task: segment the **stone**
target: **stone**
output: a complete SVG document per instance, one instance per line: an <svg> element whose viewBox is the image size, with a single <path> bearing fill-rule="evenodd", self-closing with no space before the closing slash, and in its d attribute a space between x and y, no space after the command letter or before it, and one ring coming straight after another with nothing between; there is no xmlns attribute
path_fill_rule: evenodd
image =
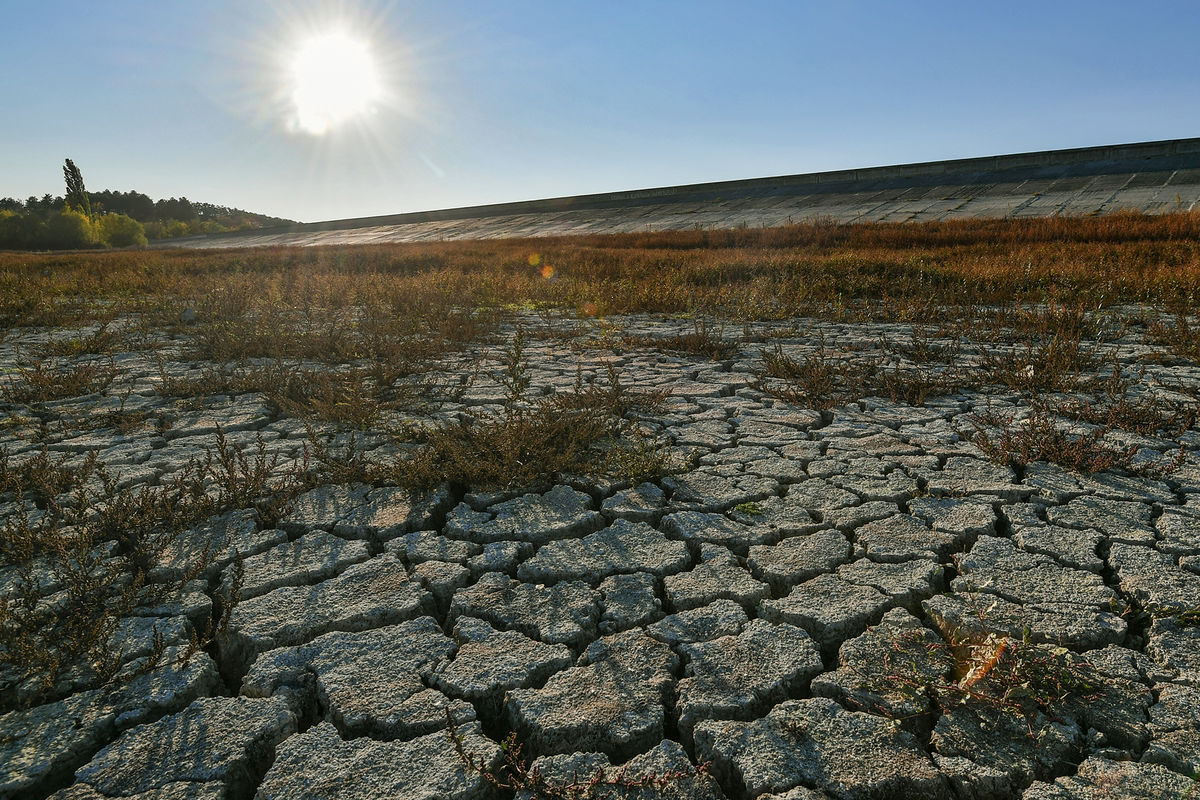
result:
<svg viewBox="0 0 1200 800"><path fill-rule="evenodd" d="M433 685L451 697L461 698L477 706L488 720L496 720L501 712L505 692L512 689L527 688L542 684L550 675L573 666L573 653L564 645L544 644L515 631L498 631L482 620L462 616L455 624L453 636L459 647L452 661L445 657L430 674Z"/></svg>
<svg viewBox="0 0 1200 800"><path fill-rule="evenodd" d="M256 800L292 800L303 797L336 800L416 800L420 798L445 798L449 800L485 800L492 797L491 787L478 769L470 768L455 746L449 746L445 730L404 741L376 741L366 738L343 741L331 724L321 723L304 732L291 737L278 748L278 756L265 775L255 795ZM501 758L500 747L483 735L477 722L458 726L455 736L462 752L471 754L481 769L495 769Z"/></svg>
<svg viewBox="0 0 1200 800"><path fill-rule="evenodd" d="M948 780L957 797L968 797L977 800L1010 800L1013 796L1013 787L1004 772L986 765L977 764L966 758L944 755L934 752L932 756L935 764Z"/></svg>
<svg viewBox="0 0 1200 800"><path fill-rule="evenodd" d="M767 582L775 592L782 593L798 583L831 571L841 564L848 562L852 556L852 544L837 530L824 530L804 536L792 536L774 545L756 545L748 549L747 565L756 579Z"/></svg>
<svg viewBox="0 0 1200 800"><path fill-rule="evenodd" d="M534 754L566 753L581 750L602 752L613 759L623 759L648 749L663 738L666 716L666 695L671 686L678 659L668 646L650 638L640 631L630 631L598 640L587 647L577 666L553 675L541 689L515 689L509 692L505 701L508 720Z"/></svg>
<svg viewBox="0 0 1200 800"><path fill-rule="evenodd" d="M102 702L102 690L91 690L74 694L62 700L25 710L14 710L0 716L0 796L13 797L24 795L33 796L44 786L58 782L68 775L106 740L111 737L115 729L115 714L113 709Z"/></svg>
<svg viewBox="0 0 1200 800"><path fill-rule="evenodd" d="M220 781L199 783L187 781L179 781L132 795L126 796L130 800L225 800L226 796L225 786ZM50 800L111 800L108 796L100 793L86 784L77 784L50 795Z"/></svg>
<svg viewBox="0 0 1200 800"><path fill-rule="evenodd" d="M741 632L748 620L745 610L738 604L731 600L718 600L706 606L670 615L646 627L646 633L657 640L673 645L683 643L707 641L724 636L735 635Z"/></svg>
<svg viewBox="0 0 1200 800"><path fill-rule="evenodd" d="M732 600L747 608L753 608L770 593L769 587L755 579L738 563L738 559L728 550L716 545L701 544L700 549L701 562L689 571L667 576L664 581L665 594L671 608L681 611L707 605L718 599Z"/></svg>
<svg viewBox="0 0 1200 800"><path fill-rule="evenodd" d="M177 580L192 571L199 564L207 560L202 573L208 576L215 576L238 556L251 557L287 541L287 532L277 529L259 530L255 520L255 512L247 509L227 513L211 519L201 525L187 529L170 538L158 556L156 567L152 569L149 578L158 581Z"/></svg>
<svg viewBox="0 0 1200 800"><path fill-rule="evenodd" d="M1184 775L1195 775L1200 769L1200 690L1193 686L1168 684L1157 688L1157 702L1149 708L1149 726L1152 738L1142 755L1142 762L1159 764Z"/></svg>
<svg viewBox="0 0 1200 800"><path fill-rule="evenodd" d="M352 511L365 505L367 496L371 489L368 485L358 483L343 485L326 485L317 487L302 494L290 503L290 509L279 521L280 527L290 532L301 533L316 529L331 531L337 522Z"/></svg>
<svg viewBox="0 0 1200 800"><path fill-rule="evenodd" d="M484 553L485 547L474 542L452 539L430 531L418 531L403 535L388 542L385 546L386 551L394 553L408 565L413 565L428 561L451 562L465 564Z"/></svg>
<svg viewBox="0 0 1200 800"><path fill-rule="evenodd" d="M1074 722L1052 720L1038 713L1027 719L1019 714L1003 709L973 702L957 705L940 716L933 729L930 743L940 755L961 757L1003 773L1010 785L1025 786L1036 776L1069 769L1069 759L1082 743L1083 733Z"/></svg>
<svg viewBox="0 0 1200 800"><path fill-rule="evenodd" d="M678 683L679 727L688 738L698 721L713 719L752 719L763 714L772 706L801 690L823 668L820 653L807 633L791 625L770 623L760 619L747 623L740 634L720 637L706 642L680 644L679 651L685 660L684 679Z"/></svg>
<svg viewBox="0 0 1200 800"><path fill-rule="evenodd" d="M416 496L402 487L380 487L367 492L361 503L346 509L334 522L331 528L332 532L340 536L378 541L387 541L411 531L430 529L436 517L448 509L450 500L449 490L445 486Z"/></svg>
<svg viewBox="0 0 1200 800"><path fill-rule="evenodd" d="M934 530L952 534L960 543L972 540L979 535L990 535L995 532L996 520L996 513L991 504L979 501L973 498L953 498L919 497L909 501L909 512L912 516L925 522Z"/></svg>
<svg viewBox="0 0 1200 800"><path fill-rule="evenodd" d="M806 509L823 516L831 511L857 505L861 502L860 498L854 493L836 486L828 481L820 478L812 478L789 487L784 497L790 506L799 509Z"/></svg>
<svg viewBox="0 0 1200 800"><path fill-rule="evenodd" d="M1091 572L1063 567L1050 557L1018 550L1009 539L986 536L978 539L970 551L958 559L959 576L951 583L954 590L960 592L985 592L1019 604L1071 604L1103 609L1111 608L1117 597L1100 576Z"/></svg>
<svg viewBox="0 0 1200 800"><path fill-rule="evenodd" d="M765 619L776 622L784 622L804 628L824 649L835 647L845 640L864 631L868 625L877 622L892 603L887 597L874 588L849 582L832 575L823 575L797 585L786 597L776 600L765 600L760 604L759 613Z"/></svg>
<svg viewBox="0 0 1200 800"><path fill-rule="evenodd" d="M1118 614L1068 602L1057 603L1015 604L997 596L952 593L936 595L922 602L922 607L945 637L981 641L993 634L1019 639L1028 633L1032 641L1058 645L1082 651L1124 641L1128 628L1126 620Z"/></svg>
<svg viewBox="0 0 1200 800"><path fill-rule="evenodd" d="M446 516L445 525L445 531L448 536L457 539L464 539L473 540L476 530L482 528L490 523L493 516L485 511L478 510L470 503L463 501L454 506Z"/></svg>
<svg viewBox="0 0 1200 800"><path fill-rule="evenodd" d="M750 798L769 792L782 793L801 786L819 786L841 800L866 800L885 797L896 800L950 800L949 785L915 738L889 721L859 712L848 712L826 697L780 703L763 718L755 721L704 721L697 725L695 735L697 757L711 762L717 779L744 786Z"/></svg>
<svg viewBox="0 0 1200 800"><path fill-rule="evenodd" d="M796 787L786 792L780 793L771 793L760 795L756 800L829 800L829 795L822 792L804 787Z"/></svg>
<svg viewBox="0 0 1200 800"><path fill-rule="evenodd" d="M86 765L75 773L76 780L107 796L125 796L161 788L175 782L222 783L229 794L251 790L256 779L273 759L277 745L295 731L296 722L283 700L214 697L199 699L180 712L132 729L104 748Z"/></svg>
<svg viewBox="0 0 1200 800"><path fill-rule="evenodd" d="M1118 578L1121 590L1143 607L1157 614L1170 614L1200 608L1200 576L1178 567L1173 557L1150 547L1115 542L1110 548L1108 560Z"/></svg>
<svg viewBox="0 0 1200 800"><path fill-rule="evenodd" d="M668 540L665 535L646 524L620 519L608 527L579 539L561 540L542 545L533 556L518 567L517 575L520 580L538 583L550 583L567 580L578 580L597 586L603 578L619 573L644 572L660 576L677 573L691 563L688 548L683 542Z"/></svg>
<svg viewBox="0 0 1200 800"><path fill-rule="evenodd" d="M882 475L859 475L851 474L829 477L832 483L855 494L863 501L882 501L894 503L906 502L917 494L919 490L916 480L900 469L895 469Z"/></svg>
<svg viewBox="0 0 1200 800"><path fill-rule="evenodd" d="M335 632L321 636L305 645L275 649L258 657L242 681L242 694L251 697L285 697L298 718L303 718L319 707L325 709L325 718L347 737L368 736L379 739L407 739L445 729L447 708L459 723L475 718L471 706L453 701L425 685L437 664L453 655L458 647L429 616L401 624L355 633Z"/></svg>
<svg viewBox="0 0 1200 800"><path fill-rule="evenodd" d="M894 434L890 432L881 432L856 438L848 442L838 439L831 440L829 446L831 450L838 449L844 449L853 454L858 455L868 454L874 456L892 456L921 455L921 449L905 442Z"/></svg>
<svg viewBox="0 0 1200 800"><path fill-rule="evenodd" d="M775 540L777 534L774 529L765 525L747 525L733 521L721 514L695 511L685 511L670 514L664 517L661 524L664 531L687 542L714 544L721 545L740 555L745 555L749 546Z"/></svg>
<svg viewBox="0 0 1200 800"><path fill-rule="evenodd" d="M902 726L911 731L927 733L933 708L928 688L945 681L955 665L944 640L903 609L891 609L879 623L860 635L843 643L839 649L838 667L813 679L811 688L814 695L836 699L853 708L899 720Z"/></svg>
<svg viewBox="0 0 1200 800"><path fill-rule="evenodd" d="M350 565L367 560L370 556L365 542L345 540L317 530L290 542L282 543L264 552L249 557L224 569L219 590L223 596L230 596L235 581L240 576L239 600L248 600L284 586L297 586L315 583L334 576Z"/></svg>
<svg viewBox="0 0 1200 800"><path fill-rule="evenodd" d="M470 570L461 564L449 562L425 561L413 567L411 577L419 582L434 598L440 610L447 607L456 591L469 585L471 578Z"/></svg>
<svg viewBox="0 0 1200 800"><path fill-rule="evenodd" d="M470 558L467 564L474 580L478 580L481 575L488 572L498 572L514 576L519 563L533 552L533 545L523 542L495 542L484 545L482 552Z"/></svg>
<svg viewBox="0 0 1200 800"><path fill-rule="evenodd" d="M943 588L943 567L935 561L918 559L896 563L872 561L868 559L861 559L837 568L837 576L843 580L872 587L880 591L896 604L916 611L919 606L919 601L929 597Z"/></svg>
<svg viewBox="0 0 1200 800"><path fill-rule="evenodd" d="M500 573L485 573L476 583L455 593L451 602L449 618L451 622L462 616L478 617L502 629L514 630L547 643L580 647L596 636L599 613L598 594L586 584L574 581L564 581L548 587L515 581Z"/></svg>
<svg viewBox="0 0 1200 800"><path fill-rule="evenodd" d="M189 620L184 616L168 617L145 617L135 616L119 618L106 644L108 652L117 656L122 663L148 656L159 646L168 647L188 644L194 629Z"/></svg>
<svg viewBox="0 0 1200 800"><path fill-rule="evenodd" d="M768 526L774 529L774 538L793 535L810 533L826 526L816 520L815 515L797 501L789 498L772 496L762 500L738 505L728 512L731 519L744 525Z"/></svg>
<svg viewBox="0 0 1200 800"><path fill-rule="evenodd" d="M216 664L206 652L193 653L185 660L186 646L167 647L162 653L158 666L152 666L147 658L140 658L127 663L107 691L103 703L116 714L115 721L118 731L145 722L163 714L178 711L199 697L215 692L221 684Z"/></svg>
<svg viewBox="0 0 1200 800"><path fill-rule="evenodd" d="M1070 528L1097 530L1114 542L1154 545L1155 540L1154 530L1151 521L1152 508L1147 504L1135 501L1108 500L1088 496L1075 499L1062 506L1051 507L1046 511L1049 523Z"/></svg>
<svg viewBox="0 0 1200 800"><path fill-rule="evenodd" d="M1193 556L1200 555L1200 513L1190 510L1166 507L1155 523L1159 538L1157 548L1163 552L1178 556Z"/></svg>
<svg viewBox="0 0 1200 800"><path fill-rule="evenodd" d="M724 800L725 796L714 779L694 766L681 745L666 738L652 749L616 766L603 753L575 753L539 757L531 765L550 786L578 785L588 787L584 790L606 800L667 800L671 798L687 798L691 800ZM515 796L515 800L540 800L544 793L521 789Z"/></svg>
<svg viewBox="0 0 1200 800"><path fill-rule="evenodd" d="M415 581L411 580L400 562L390 555L383 555L353 566L338 576L313 586L285 587L237 604L231 614L228 629L217 640L223 657L247 665L259 653L278 647L301 644L322 634L334 631L354 632L401 622L430 613L433 609L432 597Z"/></svg>
<svg viewBox="0 0 1200 800"><path fill-rule="evenodd" d="M1148 710L1154 701L1154 696L1144 674L1148 659L1139 652L1115 645L1107 646L1081 654L1065 653L1056 648L1038 648L1034 652L1043 658L1048 653L1051 658L1047 663L1067 665L1071 670L1066 683L1076 683L1054 707L1055 713L1073 720L1092 737L1099 733L1103 744L1133 752L1144 749L1148 734L1147 722ZM1078 684L1090 685L1090 690Z"/></svg>
<svg viewBox="0 0 1200 800"><path fill-rule="evenodd" d="M179 586L178 590L163 592L163 585L151 584L143 587L136 606L129 611L130 615L163 619L185 617L194 628L201 629L211 620L213 611L213 600L207 593L207 586L204 581L196 580Z"/></svg>
<svg viewBox="0 0 1200 800"><path fill-rule="evenodd" d="M782 457L767 457L749 462L745 467L745 473L787 484L796 483L807 479L808 477L804 462Z"/></svg>
<svg viewBox="0 0 1200 800"><path fill-rule="evenodd" d="M926 491L934 497L965 497L977 495L994 495L1009 501L1017 501L1027 498L1032 492L1031 488L1018 484L1011 468L994 464L980 459L960 456L949 457L941 471L928 473Z"/></svg>
<svg viewBox="0 0 1200 800"><path fill-rule="evenodd" d="M654 576L643 573L613 575L602 581L599 588L602 596L602 613L599 625L599 632L605 635L622 631L653 622L662 617L662 603L656 594L656 580Z"/></svg>
<svg viewBox="0 0 1200 800"><path fill-rule="evenodd" d="M1073 774L1055 779L1053 783L1039 782L1033 784L1022 794L1022 800L1108 800L1112 798L1185 798L1194 788L1196 781L1157 765L1125 761L1114 761L1098 756L1091 756L1084 761Z"/></svg>
<svg viewBox="0 0 1200 800"><path fill-rule="evenodd" d="M897 514L900 509L896 503L881 501L869 501L861 505L825 511L821 513L824 524L844 533L848 534L868 523L888 518Z"/></svg>
<svg viewBox="0 0 1200 800"><path fill-rule="evenodd" d="M955 536L945 532L932 530L921 521L909 515L897 514L887 518L867 523L854 531L855 542L863 547L868 558L882 562L900 562L915 559L945 559L960 543Z"/></svg>
<svg viewBox="0 0 1200 800"><path fill-rule="evenodd" d="M1174 671L1181 681L1195 687L1200 687L1200 626L1184 624L1178 619L1173 617L1159 617L1152 620L1145 652L1160 665Z"/></svg>
<svg viewBox="0 0 1200 800"><path fill-rule="evenodd" d="M666 496L662 489L651 483L644 482L633 488L622 490L607 498L601 503L601 513L609 520L623 519L635 522L657 523L666 505Z"/></svg>
<svg viewBox="0 0 1200 800"><path fill-rule="evenodd" d="M1105 538L1100 532L1092 529L1081 529L1050 525L1044 523L1036 527L1020 527L1014 533L1013 540L1021 549L1050 556L1062 565L1097 573L1101 572L1105 563L1098 555L1098 548Z"/></svg>
<svg viewBox="0 0 1200 800"><path fill-rule="evenodd" d="M1048 524L1044 518L1046 507L1038 503L1013 503L1000 506L999 515L1011 531L1015 532L1026 529L1044 526Z"/></svg>
<svg viewBox="0 0 1200 800"><path fill-rule="evenodd" d="M539 546L556 539L579 537L600 529L606 523L601 514L593 510L591 496L560 484L542 495L528 494L490 506L485 516L472 511L468 523L467 515L458 513L458 507L452 513L454 520L447 519L447 530L450 535L484 544L492 542L517 540L529 542Z"/></svg>
<svg viewBox="0 0 1200 800"><path fill-rule="evenodd" d="M725 511L743 503L761 500L778 492L779 485L775 480L753 475L744 475L737 477L727 477L703 471L698 470L679 475L663 478L662 485L671 492L671 505L682 506L701 512L716 512Z"/></svg>

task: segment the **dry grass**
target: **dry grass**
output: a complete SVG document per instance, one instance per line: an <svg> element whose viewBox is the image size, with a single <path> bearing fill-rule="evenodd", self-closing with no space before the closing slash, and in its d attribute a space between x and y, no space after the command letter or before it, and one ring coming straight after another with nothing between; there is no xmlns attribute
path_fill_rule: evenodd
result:
<svg viewBox="0 0 1200 800"><path fill-rule="evenodd" d="M425 330L441 319L449 319L447 337L471 335L477 309L556 307L596 316L624 312L702 313L729 319L770 319L804 315L848 317L870 313L881 318L920 321L931 307L969 308L1062 300L1095 308L1125 302L1152 303L1186 314L1200 295L1200 213L1151 216L1124 213L1101 217L858 225L814 224L734 231L690 231L521 240L210 251L139 251L42 255L0 253L0 318L6 326L48 324L137 310L170 322L186 307L195 307L205 349L214 357L277 356L282 333L305 330L288 355L350 353L359 345L346 339L348 321L323 314L328 309L375 308L383 318ZM552 281L529 263L531 252L556 268ZM241 320L240 329L221 328L231 320Z"/></svg>
<svg viewBox="0 0 1200 800"><path fill-rule="evenodd" d="M1200 361L1195 303L1200 296L1200 212L1152 217L1130 214L1081 219L980 220L896 225L843 225L824 222L775 228L468 242L265 249L34 254L0 253L0 337L21 337L25 326L88 327L89 333L39 344L25 365L0 379L0 395L11 423L23 426L131 430L150 421L148 412L120 407L76 421L53 407L54 401L108 391L120 377L111 356L143 336L165 355L157 386L161 396L182 398L260 393L281 413L356 429L379 429L465 388L434 376L465 372L512 311L540 310L548 321L540 336L578 340L595 334L599 347L652 347L717 361L732 357L741 345L708 320L739 322L747 340L754 323L804 316L837 321L880 320L912 324L911 337L861 353L820 344L803 355L778 347L764 349L760 388L789 401L823 409L871 395L916 405L961 388L998 389L1037 398L1035 413L1023 420L983 419L974 441L1004 464L1048 459L1085 472L1132 466L1133 453L1105 439L1116 428L1169 437L1195 424L1196 403L1165 402L1117 369L1107 382L1092 377L1123 329L1106 309L1131 302L1171 315L1145 325L1146 341L1168 349L1173 360ZM544 484L570 475L606 474L633 481L659 477L681 466L642 418L665 400L661 393L634 391L613 371L599 383L531 401L524 333L517 331L495 376L507 395L501 408L427 430L394 428L408 455L391 463L374 462L352 445L337 453L311 432L307 460L288 467L267 456L264 446L236 449L219 438L213 450L161 485L123 488L97 464L41 453L16 461L0 451L0 496L37 509L9 515L0 534L0 558L23 573L17 590L0 604L0 705L44 699L61 694L61 676L86 663L100 682L116 674L103 645L116 620L149 597L182 585L148 583L149 566L183 528L225 508L254 508L268 525L295 492L318 481L359 480L421 489L446 483L475 488ZM692 331L661 338L623 335L604 317L631 311L691 316ZM38 592L34 571L44 560L67 588L49 604ZM555 267L553 281L532 265L531 253ZM1088 433L1067 433L1068 419L1097 426ZM178 365L191 359L207 364L181 378Z"/></svg>
<svg viewBox="0 0 1200 800"><path fill-rule="evenodd" d="M666 393L632 390L623 385L618 372L610 365L607 386L576 384L573 391L527 401L525 395L530 382L525 354L525 335L519 328L505 351L502 370L495 376L508 395L500 411L440 426L425 434L422 446L408 458L397 463L392 474L394 481L419 492L446 483L459 487L486 488L543 486L567 475L606 474L635 482L662 476L673 470L669 448L641 430L636 414L657 409L665 401Z"/></svg>
<svg viewBox="0 0 1200 800"><path fill-rule="evenodd" d="M102 391L111 385L117 374L111 359L68 363L55 365L45 361L40 361L28 367L18 367L16 378L9 378L0 388L0 397L11 403L23 404L38 403L93 394Z"/></svg>
<svg viewBox="0 0 1200 800"><path fill-rule="evenodd" d="M1139 448L1112 444L1107 438L1112 429L1108 426L1096 427L1080 432L1068 431L1054 414L1036 410L1019 422L1011 415L1003 415L987 412L976 415L974 433L970 438L992 461L1020 469L1034 461L1047 461L1087 475L1118 468L1143 475L1161 475L1178 467L1179 459L1166 457L1148 465L1134 461Z"/></svg>
<svg viewBox="0 0 1200 800"><path fill-rule="evenodd" d="M157 605L175 596L207 567L211 552L196 553L192 563L171 581L151 580L151 572L177 537L189 527L225 510L251 507L278 508L279 501L305 487L306 464L298 463L283 471L277 458L267 456L261 441L249 451L230 444L218 432L213 449L161 484L125 487L92 456L79 463L49 457L45 451L17 464L0 448L0 492L8 493L21 510L5 519L0 529L0 562L17 572L10 592L0 599L0 710L50 701L80 686L94 686L131 677L108 643L120 620L131 615L138 606ZM215 626L197 632L185 658L215 636ZM142 664L143 670L156 666L164 651L158 645L153 656ZM59 589L48 595L42 588L47 575ZM237 596L225 597L226 616ZM24 500L34 501L36 511L24 510Z"/></svg>

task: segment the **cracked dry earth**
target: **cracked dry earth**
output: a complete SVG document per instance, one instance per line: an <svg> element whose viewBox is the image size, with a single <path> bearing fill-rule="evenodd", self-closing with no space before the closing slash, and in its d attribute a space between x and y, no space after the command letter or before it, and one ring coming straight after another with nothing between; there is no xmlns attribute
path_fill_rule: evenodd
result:
<svg viewBox="0 0 1200 800"><path fill-rule="evenodd" d="M970 392L932 399L922 408L868 398L826 411L807 410L767 396L754 385L764 339L719 362L642 348L569 350L559 341L530 342L532 392L550 393L617 361L628 384L671 389L666 407L651 420L680 452L695 453L691 468L651 484L568 478L539 492L496 494L439 492L413 499L394 486L324 485L306 492L269 528L250 509L231 511L188 532L158 566L166 573L192 549L217 546L209 569L171 603L142 611L111 644L126 661L146 656L152 622L173 649L209 617L231 580L235 552L245 557L240 598L220 639L182 665L159 667L120 687L81 687L53 702L0 716L0 797L87 798L484 798L505 796L465 762L447 726L476 765L498 768L502 741L512 731L547 779L569 781L624 767L629 775L682 773L664 786L612 789L613 797L769 798L795 800L882 798L1072 800L1193 797L1200 763L1200 630L1182 616L1129 611L1200 607L1200 436L1194 427L1172 442L1127 434L1146 459L1185 449L1179 469L1156 479L1114 472L1085 476L1040 461L1018 471L991 462L963 436L985 396ZM302 422L279 415L260 396L210 397L185 405L158 398L152 354L133 352L115 361L133 390L125 406L169 415L171 425L49 439L50 452L98 456L129 483L161 481L210 444L219 423L230 439L247 443L260 434L269 452L296 457L306 440ZM964 643L998 642L1090 680L1029 713L930 689L960 685ZM870 342L903 326L814 324L772 340L800 352L824 342ZM502 393L483 382L433 414L445 418L494 406ZM116 390L48 405L63 412L114 405ZM19 423L2 435L14 458L41 447ZM642 335L679 332L682 323L638 318L624 323ZM397 452L387 438L367 433L362 441L382 459ZM1200 386L1200 369L1163 366L1176 382ZM973 685L980 699L996 696L999 667ZM11 335L6 360L20 347L54 331ZM992 394L991 407L1020 410L1019 396ZM1123 343L1118 357L1131 366L1143 354L1136 343Z"/></svg>

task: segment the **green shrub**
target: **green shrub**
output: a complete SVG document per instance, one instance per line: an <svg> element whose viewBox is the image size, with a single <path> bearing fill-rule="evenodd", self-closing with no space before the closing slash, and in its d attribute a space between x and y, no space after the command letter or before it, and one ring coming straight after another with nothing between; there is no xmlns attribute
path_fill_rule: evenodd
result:
<svg viewBox="0 0 1200 800"><path fill-rule="evenodd" d="M50 249L81 249L94 245L96 241L95 231L91 222L83 213L69 209L51 214L47 222L45 246Z"/></svg>
<svg viewBox="0 0 1200 800"><path fill-rule="evenodd" d="M110 213L99 217L96 221L96 232L101 243L111 247L146 246L147 238L143 225L127 215Z"/></svg>
<svg viewBox="0 0 1200 800"><path fill-rule="evenodd" d="M46 235L45 224L33 214L23 214L8 210L0 210L0 249L33 249L41 246Z"/></svg>

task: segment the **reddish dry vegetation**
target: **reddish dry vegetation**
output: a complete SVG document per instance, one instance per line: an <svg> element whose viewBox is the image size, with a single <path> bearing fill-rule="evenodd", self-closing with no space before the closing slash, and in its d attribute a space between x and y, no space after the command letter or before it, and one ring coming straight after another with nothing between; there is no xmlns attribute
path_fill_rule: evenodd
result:
<svg viewBox="0 0 1200 800"><path fill-rule="evenodd" d="M543 305L597 315L625 312L701 312L744 320L862 311L892 319L927 318L931 307L1055 301L1094 308L1124 302L1150 303L1174 311L1191 310L1200 284L1200 212L1156 216L1128 213L1092 217L879 224L840 224L820 221L776 228L669 232L512 240L322 247L192 251L135 251L38 254L0 253L0 318L6 326L62 321L70 313L96 313L96 301L107 301L103 309L167 310L189 305L231 315L268 307L316 308L381 307L396 313Z"/></svg>

